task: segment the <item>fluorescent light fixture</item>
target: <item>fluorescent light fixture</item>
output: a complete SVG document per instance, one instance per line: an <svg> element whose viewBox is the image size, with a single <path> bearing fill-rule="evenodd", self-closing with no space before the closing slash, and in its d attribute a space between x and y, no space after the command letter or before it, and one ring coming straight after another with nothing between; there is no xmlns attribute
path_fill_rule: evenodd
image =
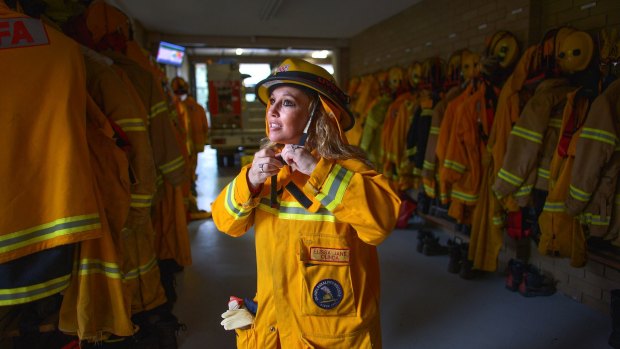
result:
<svg viewBox="0 0 620 349"><path fill-rule="evenodd" d="M320 50L322 51L315 51L311 53L312 58L320 59L324 59L328 57L329 51L325 50Z"/></svg>

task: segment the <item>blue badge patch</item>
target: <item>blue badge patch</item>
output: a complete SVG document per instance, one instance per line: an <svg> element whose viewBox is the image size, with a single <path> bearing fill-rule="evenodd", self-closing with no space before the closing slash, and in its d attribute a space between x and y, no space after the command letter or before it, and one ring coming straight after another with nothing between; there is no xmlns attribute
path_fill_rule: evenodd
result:
<svg viewBox="0 0 620 349"><path fill-rule="evenodd" d="M319 307L323 309L332 309L336 307L342 300L344 295L342 287L336 280L330 279L326 279L321 281L314 287L312 296L314 303Z"/></svg>

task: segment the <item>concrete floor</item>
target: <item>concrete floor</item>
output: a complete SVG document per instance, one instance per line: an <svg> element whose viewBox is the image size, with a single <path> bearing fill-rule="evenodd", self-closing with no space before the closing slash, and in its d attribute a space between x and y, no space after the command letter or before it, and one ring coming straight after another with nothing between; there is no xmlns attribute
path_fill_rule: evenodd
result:
<svg viewBox="0 0 620 349"><path fill-rule="evenodd" d="M543 349L551 348L588 349L608 348L607 339L611 330L610 317L560 294L548 297L528 298L504 289L504 278L499 272L467 281L447 272L448 256L427 257L415 251L416 232L412 230L396 230L379 248L382 277L382 315L383 347L387 349L446 349L450 348L471 349ZM179 349L215 348L220 349L235 348L234 332L223 330L220 314L226 310L229 295L252 297L255 291L256 276L253 231L240 238L232 238L217 231L211 220L191 222L189 230L194 264L177 275L179 297L173 312L187 325L187 331L180 334ZM208 149L199 157L198 203L201 208L206 208L223 187L237 173L238 168L216 168L215 151ZM444 245L448 236L442 235Z"/></svg>

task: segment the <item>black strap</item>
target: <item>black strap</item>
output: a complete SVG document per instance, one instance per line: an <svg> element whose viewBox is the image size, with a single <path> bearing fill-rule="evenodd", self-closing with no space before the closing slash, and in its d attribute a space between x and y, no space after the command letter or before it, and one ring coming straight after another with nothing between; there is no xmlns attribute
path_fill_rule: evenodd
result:
<svg viewBox="0 0 620 349"><path fill-rule="evenodd" d="M285 187L294 198L303 206L307 209L311 208L312 202L305 194L304 194L302 190L297 187L293 182L289 182Z"/></svg>

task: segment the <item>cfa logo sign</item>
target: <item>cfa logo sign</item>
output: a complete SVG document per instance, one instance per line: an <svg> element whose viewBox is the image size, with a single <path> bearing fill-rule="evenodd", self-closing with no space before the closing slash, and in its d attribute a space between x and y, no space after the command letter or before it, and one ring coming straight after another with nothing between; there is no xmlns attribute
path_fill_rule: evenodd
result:
<svg viewBox="0 0 620 349"><path fill-rule="evenodd" d="M45 28L43 24L40 20L31 18L6 18L4 19L0 19L0 49L27 47L45 45L49 44L49 39Z"/></svg>

